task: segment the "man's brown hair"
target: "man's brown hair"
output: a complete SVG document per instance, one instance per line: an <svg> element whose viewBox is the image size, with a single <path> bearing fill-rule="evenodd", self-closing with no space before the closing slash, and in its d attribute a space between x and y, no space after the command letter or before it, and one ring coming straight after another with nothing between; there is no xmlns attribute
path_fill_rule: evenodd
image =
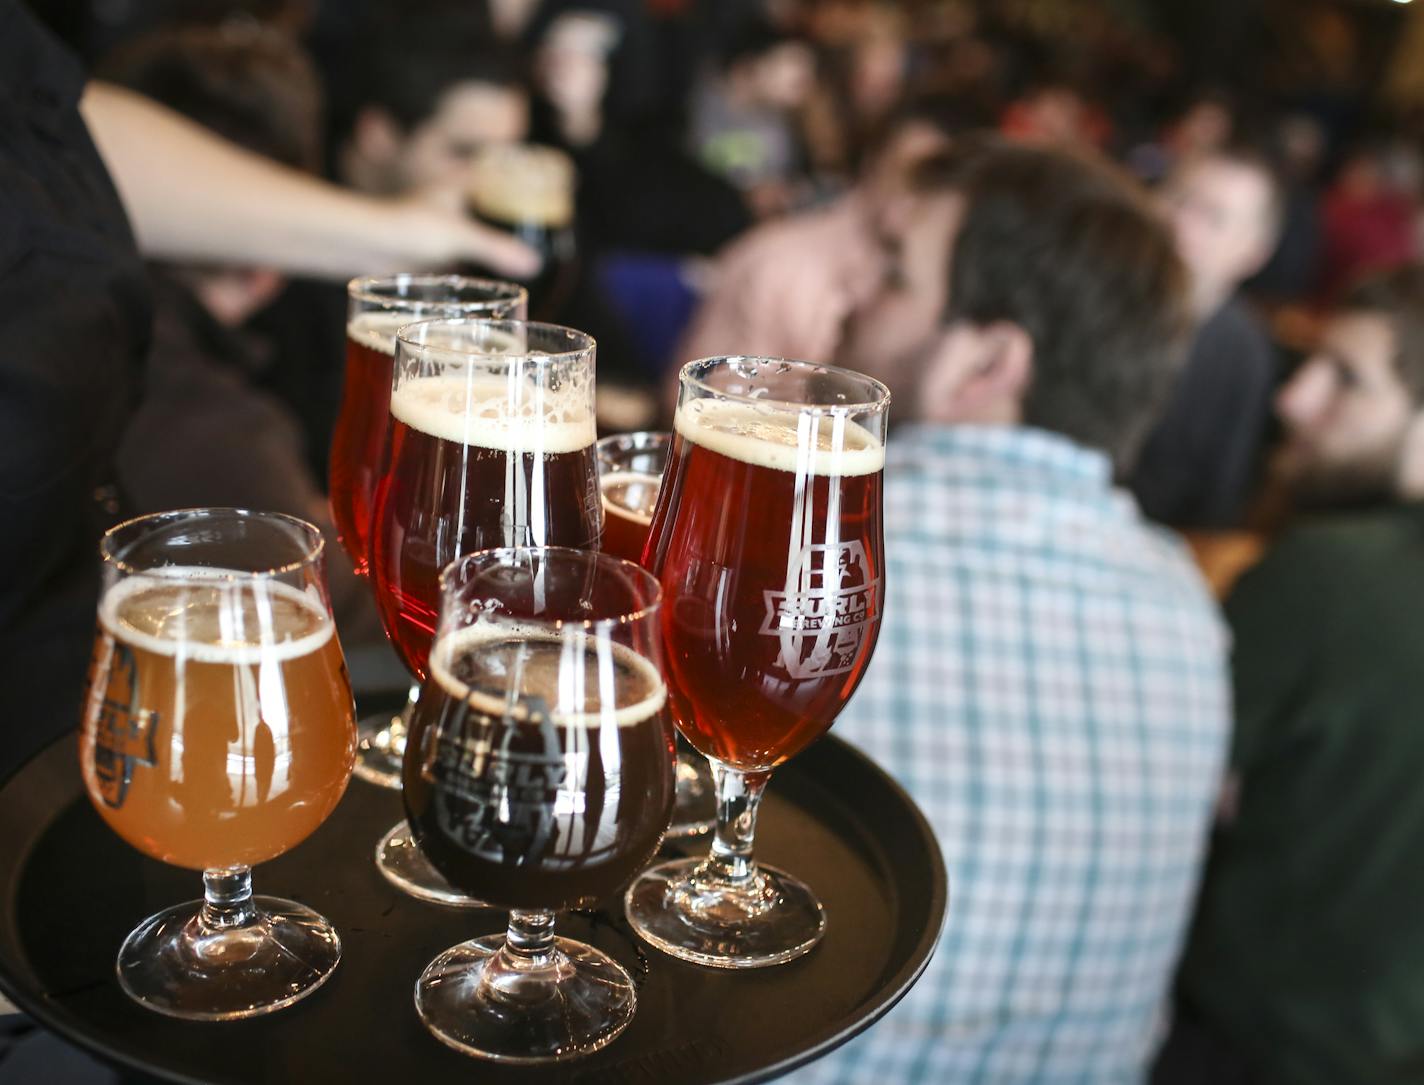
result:
<svg viewBox="0 0 1424 1085"><path fill-rule="evenodd" d="M1416 407L1424 404L1424 265L1412 264L1364 280L1349 291L1340 306L1341 311L1367 312L1387 318L1395 333L1395 369Z"/></svg>
<svg viewBox="0 0 1424 1085"><path fill-rule="evenodd" d="M1058 432L1110 455L1120 476L1130 469L1179 368L1189 328L1186 276L1168 231L1133 182L1104 163L1066 151L983 138L922 167L917 176L921 190L951 190L964 198L964 213L952 250L946 320L983 325L1003 320L1023 328L1033 343L1033 377L1023 404L1024 423Z"/></svg>

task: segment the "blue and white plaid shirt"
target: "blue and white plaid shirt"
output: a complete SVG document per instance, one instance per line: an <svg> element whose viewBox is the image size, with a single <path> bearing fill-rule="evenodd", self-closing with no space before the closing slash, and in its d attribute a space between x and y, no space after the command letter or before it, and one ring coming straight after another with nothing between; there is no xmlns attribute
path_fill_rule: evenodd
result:
<svg viewBox="0 0 1424 1085"><path fill-rule="evenodd" d="M1143 1079L1160 1036L1169 985L1190 915L1227 748L1230 712L1225 635L1213 603L1178 541L1142 521L1130 496L1111 488L1108 459L1041 430L1005 427L914 427L893 435L886 475L886 603L880 639L865 680L834 728L891 772L919 802L939 838L950 876L950 906L941 941L929 968L900 1005L864 1035L787 1079L799 1085L1135 1082Z"/></svg>

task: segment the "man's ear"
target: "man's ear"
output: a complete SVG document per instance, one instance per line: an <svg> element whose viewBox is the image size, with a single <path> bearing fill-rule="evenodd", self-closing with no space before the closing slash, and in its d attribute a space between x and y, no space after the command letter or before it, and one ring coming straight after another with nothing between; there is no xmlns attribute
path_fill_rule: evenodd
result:
<svg viewBox="0 0 1424 1085"><path fill-rule="evenodd" d="M976 329L977 341L975 365L961 386L960 397L966 409L985 420L1015 422L1019 420L1021 404L1028 390L1032 377L1033 345L1030 335L1020 326L1008 321L998 321Z"/></svg>
<svg viewBox="0 0 1424 1085"><path fill-rule="evenodd" d="M960 322L948 328L929 355L920 389L923 417L928 421L953 423L1012 424L1021 420L1021 405L1032 378L1032 341L1026 330L1008 321L997 321L983 326Z"/></svg>

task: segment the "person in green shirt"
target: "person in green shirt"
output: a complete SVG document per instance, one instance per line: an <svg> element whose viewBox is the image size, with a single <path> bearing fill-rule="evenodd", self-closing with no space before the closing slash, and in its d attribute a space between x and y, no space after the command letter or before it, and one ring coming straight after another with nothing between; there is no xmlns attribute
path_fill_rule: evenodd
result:
<svg viewBox="0 0 1424 1085"><path fill-rule="evenodd" d="M1410 266L1368 283L1349 296L1325 329L1321 345L1281 390L1276 404L1286 438L1281 461L1299 505L1309 509L1241 580L1225 606L1233 634L1237 725L1227 786L1195 921L1177 980L1183 1025L1239 1055L1246 1083L1424 1083L1424 268ZM1220 1072L1173 1080L1228 1080Z"/></svg>

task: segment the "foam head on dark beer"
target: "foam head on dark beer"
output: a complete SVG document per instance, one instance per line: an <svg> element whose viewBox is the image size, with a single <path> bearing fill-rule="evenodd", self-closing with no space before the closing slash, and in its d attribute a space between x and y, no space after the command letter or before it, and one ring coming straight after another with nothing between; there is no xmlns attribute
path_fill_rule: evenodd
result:
<svg viewBox="0 0 1424 1085"><path fill-rule="evenodd" d="M519 721L525 718L531 698L549 707L554 724L568 727L635 726L663 708L667 694L659 672L650 661L625 646L590 636L555 637L540 627L474 626L447 634L438 641L431 655L431 674L448 697L465 702L485 715Z"/></svg>

